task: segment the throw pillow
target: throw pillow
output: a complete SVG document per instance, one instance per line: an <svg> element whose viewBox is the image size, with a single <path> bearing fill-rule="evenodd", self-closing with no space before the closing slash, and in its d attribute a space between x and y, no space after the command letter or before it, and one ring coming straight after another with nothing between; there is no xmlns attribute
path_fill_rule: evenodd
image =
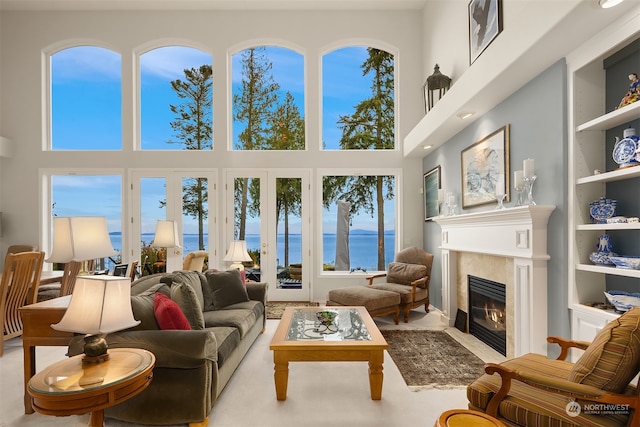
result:
<svg viewBox="0 0 640 427"><path fill-rule="evenodd" d="M640 306L630 310L608 324L599 332L580 358L574 365L568 377L570 381L596 387L600 389L618 393L622 393L631 380L637 375L640 365Z"/></svg>
<svg viewBox="0 0 640 427"><path fill-rule="evenodd" d="M210 301L210 295L207 301L207 295L203 292L203 288L201 282L201 274L195 271L179 270L181 271L176 271L164 275L160 281L170 286L174 283L184 283L192 287L198 299L201 311Z"/></svg>
<svg viewBox="0 0 640 427"><path fill-rule="evenodd" d="M187 319L193 330L199 330L204 329L204 319L198 297L192 286L189 285L183 282L173 282L170 289L170 296L172 300L176 302Z"/></svg>
<svg viewBox="0 0 640 427"><path fill-rule="evenodd" d="M161 293L156 293L154 297L154 314L161 329L166 330L172 329L175 330L190 330L191 328L189 323L183 312L181 310L177 303L172 300L167 296Z"/></svg>
<svg viewBox="0 0 640 427"><path fill-rule="evenodd" d="M394 262L388 263L387 274L387 282L405 285L409 285L414 281L424 277L427 275L427 268L425 265ZM426 283L425 285L420 285L420 287L426 287Z"/></svg>
<svg viewBox="0 0 640 427"><path fill-rule="evenodd" d="M218 310L233 304L249 301L248 295L240 276L239 270L229 270L227 271L207 271L205 275L207 279L213 298L213 305L204 311Z"/></svg>
<svg viewBox="0 0 640 427"><path fill-rule="evenodd" d="M140 324L130 329L133 330L157 330L159 327L154 314L154 297L157 291L169 296L171 294L168 286L162 283L159 283L152 286L148 289L140 293L130 297L133 315L135 319L141 322Z"/></svg>

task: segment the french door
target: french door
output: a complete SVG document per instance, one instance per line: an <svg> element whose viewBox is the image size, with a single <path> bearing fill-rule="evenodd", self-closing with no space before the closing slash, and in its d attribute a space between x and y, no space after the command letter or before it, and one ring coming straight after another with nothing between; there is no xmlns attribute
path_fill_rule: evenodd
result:
<svg viewBox="0 0 640 427"><path fill-rule="evenodd" d="M210 237L216 235L215 224L215 209L211 201L216 201L216 171L190 170L167 171L159 170L131 171L131 200L132 214L130 223L132 228L130 235L137 239L136 244L132 244L132 259L140 261L141 269L144 275L162 271L173 271L181 269L184 257L189 252L206 249L209 253L208 266L217 266L216 242ZM171 248L151 248L157 220L172 220L176 222L181 247Z"/></svg>
<svg viewBox="0 0 640 427"><path fill-rule="evenodd" d="M227 247L232 240L245 240L252 261L244 265L249 278L269 283L269 301L310 301L310 218L309 214L310 186L310 174L308 170L271 169L257 170L232 169L225 172L225 184L227 213L225 226Z"/></svg>

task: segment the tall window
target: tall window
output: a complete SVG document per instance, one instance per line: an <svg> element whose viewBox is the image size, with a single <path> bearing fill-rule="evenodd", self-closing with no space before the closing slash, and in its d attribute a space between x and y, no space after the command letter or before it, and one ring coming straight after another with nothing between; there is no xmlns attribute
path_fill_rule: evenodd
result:
<svg viewBox="0 0 640 427"><path fill-rule="evenodd" d="M171 46L152 50L140 56L140 72L141 92L140 96L141 114L141 149L160 150L213 150L213 122L212 101L213 93L212 70L212 56L197 49L178 46Z"/></svg>
<svg viewBox="0 0 640 427"><path fill-rule="evenodd" d="M233 128L233 150L305 150L304 101L304 60L303 56L289 49L271 46L261 46L247 49L232 56Z"/></svg>
<svg viewBox="0 0 640 427"><path fill-rule="evenodd" d="M322 115L323 149L332 150L376 150L391 149L395 148L394 111L394 56L382 50L363 47L347 47L332 52L323 56L322 63L323 110Z"/></svg>
<svg viewBox="0 0 640 427"><path fill-rule="evenodd" d="M122 149L121 106L121 58L119 54L103 48L92 46L77 46L60 51L50 56L51 96L51 149L56 150L118 150Z"/></svg>
<svg viewBox="0 0 640 427"><path fill-rule="evenodd" d="M114 175L77 175L52 175L51 180L52 204L52 216L102 216L106 217L112 245L116 252L122 254L122 212L121 195L122 181L120 176ZM121 255L112 259L108 258L104 260L104 268L113 269L114 263L121 261Z"/></svg>
<svg viewBox="0 0 640 427"><path fill-rule="evenodd" d="M384 271L396 252L395 236L396 224L396 177L392 175L325 175L322 179L323 207L323 260L323 271L350 271L355 270Z"/></svg>

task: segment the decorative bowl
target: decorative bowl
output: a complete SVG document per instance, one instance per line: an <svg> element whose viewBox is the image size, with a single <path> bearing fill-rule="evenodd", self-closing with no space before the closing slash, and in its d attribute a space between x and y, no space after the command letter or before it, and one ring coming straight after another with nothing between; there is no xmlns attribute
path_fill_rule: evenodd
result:
<svg viewBox="0 0 640 427"><path fill-rule="evenodd" d="M627 217L623 216L614 216L616 217L607 218L606 222L609 224L622 223L627 223L628 220Z"/></svg>
<svg viewBox="0 0 640 427"><path fill-rule="evenodd" d="M627 311L636 306L640 306L640 293L630 293L623 291L614 291L604 292L604 293L608 301L614 306L616 310L621 311Z"/></svg>
<svg viewBox="0 0 640 427"><path fill-rule="evenodd" d="M338 314L338 312L330 310L322 310L324 311L320 311L316 312L316 317L320 324L325 325L331 325L334 321L336 318Z"/></svg>
<svg viewBox="0 0 640 427"><path fill-rule="evenodd" d="M640 256L609 256L609 259L615 264L617 268L640 270Z"/></svg>
<svg viewBox="0 0 640 427"><path fill-rule="evenodd" d="M589 256L590 261L597 265L601 265L605 266L612 265L613 263L610 259L611 252L592 252Z"/></svg>

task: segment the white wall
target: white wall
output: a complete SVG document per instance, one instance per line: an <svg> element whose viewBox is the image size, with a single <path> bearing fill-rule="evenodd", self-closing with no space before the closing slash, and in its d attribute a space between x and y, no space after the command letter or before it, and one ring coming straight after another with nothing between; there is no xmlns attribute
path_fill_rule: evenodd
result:
<svg viewBox="0 0 640 427"><path fill-rule="evenodd" d="M421 159L403 159L401 147L394 151L347 154L320 151L320 56L327 50L351 43L390 46L397 53L398 147L422 108L421 93L421 15L412 11L319 11L253 12L247 11L129 12L3 12L0 18L0 52L2 97L0 104L2 135L11 139L14 147L14 157L1 160L1 186L3 217L2 253L13 243L40 243L43 221L41 217L39 169L56 167L121 168L126 172L129 168L161 167L184 168L210 168L218 170L221 183L223 168L234 167L255 168L312 167L312 180L319 168L345 168L346 173L354 173L359 168L399 168L403 170L401 194L402 224L399 246L422 246ZM43 48L75 40L97 41L122 54L123 80L123 152L43 152ZM134 84L134 52L145 47L180 41L208 50L214 57L214 140L217 148L213 153L161 152L136 152L132 150L134 135L132 88ZM226 59L230 49L249 41L259 44L276 44L282 42L299 46L307 58L307 152L228 153L224 148L229 128L228 91L220 89L228 86ZM321 279L316 267L312 275L313 299L323 301L329 288L363 282L361 278ZM313 232L319 237L321 223L314 219ZM222 195L217 205L222 207Z"/></svg>

